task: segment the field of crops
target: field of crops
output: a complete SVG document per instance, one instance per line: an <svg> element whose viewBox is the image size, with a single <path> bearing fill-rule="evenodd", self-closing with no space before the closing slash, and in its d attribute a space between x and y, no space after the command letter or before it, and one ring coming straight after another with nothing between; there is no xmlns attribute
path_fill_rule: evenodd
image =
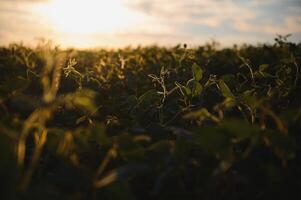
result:
<svg viewBox="0 0 301 200"><path fill-rule="evenodd" d="M289 43L286 38L279 36L272 45L248 46L218 49L214 43L191 49L184 45L169 48L153 46L110 50L62 50L45 41L35 48L29 48L19 44L14 44L0 48L0 199L39 199L43 200L66 199L192 199L288 199L294 195L300 195L301 181L301 44Z"/></svg>

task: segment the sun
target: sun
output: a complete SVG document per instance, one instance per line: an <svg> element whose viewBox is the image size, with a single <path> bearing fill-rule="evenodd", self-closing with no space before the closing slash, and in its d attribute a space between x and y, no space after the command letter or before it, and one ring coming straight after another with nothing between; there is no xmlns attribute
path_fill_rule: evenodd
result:
<svg viewBox="0 0 301 200"><path fill-rule="evenodd" d="M120 30L139 21L139 16L135 13L126 7L121 0L51 0L45 7L42 13L49 18L50 22L55 29L63 33L80 34L84 34L105 33L110 34Z"/></svg>

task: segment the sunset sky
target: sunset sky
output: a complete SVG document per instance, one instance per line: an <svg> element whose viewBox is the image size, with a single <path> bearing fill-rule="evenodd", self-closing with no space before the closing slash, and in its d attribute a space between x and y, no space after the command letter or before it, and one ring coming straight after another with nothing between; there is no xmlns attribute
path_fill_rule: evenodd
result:
<svg viewBox="0 0 301 200"><path fill-rule="evenodd" d="M37 38L43 38L52 40L56 43L66 47L72 46L77 47L111 47L142 44L174 45L180 43L187 43L191 45L198 45L215 39L223 45L228 45L245 43L272 42L276 34L293 34L290 40L296 42L301 42L301 0L295 0L0 0L0 45L6 45L12 42L18 42L22 41L26 44L35 44Z"/></svg>

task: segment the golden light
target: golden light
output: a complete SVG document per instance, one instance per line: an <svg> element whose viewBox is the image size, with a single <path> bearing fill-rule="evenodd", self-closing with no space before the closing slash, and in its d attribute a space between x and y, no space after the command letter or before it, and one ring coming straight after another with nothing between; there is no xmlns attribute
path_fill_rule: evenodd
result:
<svg viewBox="0 0 301 200"><path fill-rule="evenodd" d="M53 0L47 3L42 11L45 17L49 18L51 25L55 30L63 33L78 34L110 33L113 33L134 24L140 20L141 20L140 16L126 7L121 0Z"/></svg>

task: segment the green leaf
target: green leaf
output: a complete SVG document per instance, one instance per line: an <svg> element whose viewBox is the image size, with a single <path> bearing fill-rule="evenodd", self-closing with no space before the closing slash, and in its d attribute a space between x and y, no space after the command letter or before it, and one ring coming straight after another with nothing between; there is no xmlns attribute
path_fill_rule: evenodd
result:
<svg viewBox="0 0 301 200"><path fill-rule="evenodd" d="M189 88L185 86L183 86L183 88L187 96L191 95L191 91L190 88Z"/></svg>
<svg viewBox="0 0 301 200"><path fill-rule="evenodd" d="M150 89L152 90L149 90L143 94L138 98L138 104L141 104L143 102L147 102L145 103L152 101L152 99L157 98L157 91L154 89Z"/></svg>
<svg viewBox="0 0 301 200"><path fill-rule="evenodd" d="M268 64L263 64L259 66L259 71L262 72L266 70L269 66Z"/></svg>
<svg viewBox="0 0 301 200"><path fill-rule="evenodd" d="M93 90L83 89L78 91L77 91L73 97L72 96L72 101L74 105L81 108L85 110L91 111L92 112L96 110L96 105L94 103L94 99L96 94Z"/></svg>
<svg viewBox="0 0 301 200"><path fill-rule="evenodd" d="M199 119L203 120L207 118L209 118L207 117L211 115L210 114L206 108L201 108L201 109L191 112L187 113L189 114L184 115L184 118L189 119Z"/></svg>
<svg viewBox="0 0 301 200"><path fill-rule="evenodd" d="M258 125L254 124L253 125L242 120L236 119L229 119L222 121L220 124L221 129L223 129L225 133L229 134L229 136L234 137L237 139L242 140L248 139L257 140L260 135L260 128Z"/></svg>
<svg viewBox="0 0 301 200"><path fill-rule="evenodd" d="M184 96L185 93L186 96L190 96L191 94L191 92L190 88L187 87L177 82L175 82L176 86L180 89Z"/></svg>
<svg viewBox="0 0 301 200"><path fill-rule="evenodd" d="M94 182L94 186L97 188L101 188L106 186L118 180L125 181L125 180L134 176L146 173L150 170L148 166L141 164L129 164L124 166L123 166L113 170L100 179Z"/></svg>
<svg viewBox="0 0 301 200"><path fill-rule="evenodd" d="M221 79L220 79L218 83L220 89L224 97L228 98L233 99L235 98L231 91L224 81Z"/></svg>
<svg viewBox="0 0 301 200"><path fill-rule="evenodd" d="M194 131L193 138L194 143L200 146L209 153L215 154L218 153L226 153L230 147L230 138L225 134L217 127L203 127L195 132Z"/></svg>
<svg viewBox="0 0 301 200"><path fill-rule="evenodd" d="M200 66L195 63L192 65L192 69L193 77L196 81L200 81L203 77L203 71Z"/></svg>
<svg viewBox="0 0 301 200"><path fill-rule="evenodd" d="M201 122L205 120L210 119L216 122L220 121L219 120L217 117L212 114L205 108L201 108L201 109L194 111L190 112L187 114L183 116L186 119L196 119L200 121Z"/></svg>
<svg viewBox="0 0 301 200"><path fill-rule="evenodd" d="M254 109L259 103L259 99L258 101L255 91L256 90L247 90L243 92L244 93L239 94L239 97L242 102L247 105Z"/></svg>
<svg viewBox="0 0 301 200"><path fill-rule="evenodd" d="M197 81L192 79L191 80L188 85L189 85L191 92L192 97L195 97L200 95L203 90L203 89L202 85ZM188 93L189 91L190 90L186 91Z"/></svg>

